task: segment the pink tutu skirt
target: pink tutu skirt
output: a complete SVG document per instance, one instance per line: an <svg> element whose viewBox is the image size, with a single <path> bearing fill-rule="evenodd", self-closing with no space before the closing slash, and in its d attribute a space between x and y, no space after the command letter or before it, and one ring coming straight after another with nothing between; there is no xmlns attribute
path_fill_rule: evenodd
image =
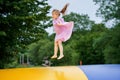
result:
<svg viewBox="0 0 120 80"><path fill-rule="evenodd" d="M53 22L54 26L54 29L56 33L55 40L56 41L60 40L64 42L68 40L69 38L70 40L70 36L71 37L74 24L73 22L64 22L63 18L59 18ZM58 22L62 25L57 26L59 25L54 25L57 24L58 19L60 22Z"/></svg>

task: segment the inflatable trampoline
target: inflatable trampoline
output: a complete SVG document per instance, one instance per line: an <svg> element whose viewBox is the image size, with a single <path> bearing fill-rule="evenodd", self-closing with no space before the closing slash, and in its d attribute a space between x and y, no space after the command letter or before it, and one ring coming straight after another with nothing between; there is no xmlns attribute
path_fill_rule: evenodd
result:
<svg viewBox="0 0 120 80"><path fill-rule="evenodd" d="M51 67L40 67L26 68L22 68L6 69L0 69L0 80L120 80L120 64L114 64L110 65L108 64L106 65L90 65L74 66L67 66Z"/></svg>

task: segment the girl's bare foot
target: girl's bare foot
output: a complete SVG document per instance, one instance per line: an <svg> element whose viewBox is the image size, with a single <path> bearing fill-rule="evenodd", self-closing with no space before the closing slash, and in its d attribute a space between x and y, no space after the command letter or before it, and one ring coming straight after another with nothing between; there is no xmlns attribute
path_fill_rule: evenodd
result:
<svg viewBox="0 0 120 80"><path fill-rule="evenodd" d="M56 57L58 56L54 55L50 58L54 59L52 58L58 58Z"/></svg>
<svg viewBox="0 0 120 80"><path fill-rule="evenodd" d="M65 55L60 55L57 59L59 60L63 58L64 56Z"/></svg>

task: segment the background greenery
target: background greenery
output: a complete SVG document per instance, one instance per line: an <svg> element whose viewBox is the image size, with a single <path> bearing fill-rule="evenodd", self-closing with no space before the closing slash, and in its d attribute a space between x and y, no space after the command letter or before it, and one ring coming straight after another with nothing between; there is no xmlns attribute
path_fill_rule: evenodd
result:
<svg viewBox="0 0 120 80"><path fill-rule="evenodd" d="M0 68L22 67L37 66L41 66L43 62L44 57L48 56L48 60L52 62L52 66L69 65L79 65L81 60L84 64L119 64L120 62L120 14L120 0L115 0L111 1L107 0L92 0L96 3L95 4L100 6L98 10L96 11L96 15L101 17L103 18L103 22L98 24L95 23L95 21L90 20L88 15L86 14L81 15L73 12L65 16L64 17L65 21L74 21L75 23L73 33L71 39L64 43L63 42L64 49L64 53L65 57L61 60L52 59L51 61L50 57L53 55L54 43L54 38L55 34L50 35L44 30L48 27L52 26L51 17L46 14L48 14L51 7L46 1L48 0L0 0ZM113 21L112 28L107 28L105 24L109 21ZM20 57L21 55L25 55L24 64L20 64ZM29 65L27 62L27 57L29 57Z"/></svg>

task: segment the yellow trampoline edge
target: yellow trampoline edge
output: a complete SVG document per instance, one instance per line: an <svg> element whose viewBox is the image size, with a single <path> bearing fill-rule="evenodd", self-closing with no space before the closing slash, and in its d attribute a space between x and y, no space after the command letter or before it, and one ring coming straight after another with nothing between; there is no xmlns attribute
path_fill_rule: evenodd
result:
<svg viewBox="0 0 120 80"><path fill-rule="evenodd" d="M58 67L42 67L26 68L22 68L6 69L0 69L0 80L88 80L87 76L84 74L84 73L79 67L75 66L60 66Z"/></svg>

